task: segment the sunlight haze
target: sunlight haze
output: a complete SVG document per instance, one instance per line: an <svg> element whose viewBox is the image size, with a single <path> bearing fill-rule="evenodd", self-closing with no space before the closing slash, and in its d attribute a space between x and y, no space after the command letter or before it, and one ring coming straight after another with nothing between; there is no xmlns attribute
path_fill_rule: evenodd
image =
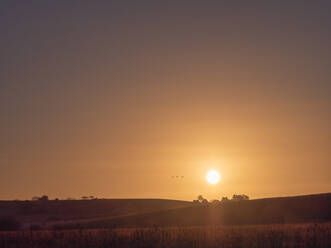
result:
<svg viewBox="0 0 331 248"><path fill-rule="evenodd" d="M331 156L331 104L330 3L314 4L312 0L298 6L290 1L281 7L277 2L256 4L252 2L220 1L152 1L148 2L107 1L94 4L94 2L56 1L23 2L5 1L0 3L0 146L0 199L30 199L34 196L45 194L52 198L79 198L84 195L92 195L101 198L159 198L192 200L201 194L211 199L245 193L252 198L331 192ZM212 185L206 181L206 172L212 168L222 176L218 184Z"/></svg>

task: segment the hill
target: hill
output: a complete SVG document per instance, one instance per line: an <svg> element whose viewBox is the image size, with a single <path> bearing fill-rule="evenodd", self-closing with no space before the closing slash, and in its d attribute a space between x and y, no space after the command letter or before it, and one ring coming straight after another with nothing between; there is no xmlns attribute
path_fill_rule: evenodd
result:
<svg viewBox="0 0 331 248"><path fill-rule="evenodd" d="M21 223L23 227L28 227L31 225L37 225L46 226L58 223L67 223L97 220L131 214L140 214L155 211L185 207L192 205L190 202L173 200L151 199L97 199L93 200L58 200L36 201L0 201L0 218L7 217L13 217Z"/></svg>
<svg viewBox="0 0 331 248"><path fill-rule="evenodd" d="M219 224L228 225L257 224L297 223L312 222L320 222L331 221L331 193L325 194L310 195L290 197L272 198L239 201L237 202L232 201L216 204L196 204L185 208L156 211L148 213L125 216L112 218L99 221L94 221L83 223L78 223L73 225L57 226L59 228L100 228L123 227L169 226L191 226Z"/></svg>

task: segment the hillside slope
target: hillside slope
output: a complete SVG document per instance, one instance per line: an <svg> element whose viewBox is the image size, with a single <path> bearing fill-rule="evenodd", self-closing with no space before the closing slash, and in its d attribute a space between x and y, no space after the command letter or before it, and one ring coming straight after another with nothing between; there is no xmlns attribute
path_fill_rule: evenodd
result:
<svg viewBox="0 0 331 248"><path fill-rule="evenodd" d="M191 202L173 200L151 199L99 199L95 200L60 200L38 201L0 201L0 217L7 216L14 217L23 224L23 227L27 227L32 224L43 225L54 224L58 222L65 222L95 220L131 214L139 214L154 211L178 208L192 206Z"/></svg>
<svg viewBox="0 0 331 248"><path fill-rule="evenodd" d="M331 193L327 194L309 195L292 197L272 198L235 202L231 201L214 205L205 205L199 204L184 208L159 211L148 213L107 219L99 221L95 221L73 225L62 226L62 228L97 228L149 226L186 226L205 225L220 224L229 225L252 224L300 223L305 222L318 222L331 221Z"/></svg>

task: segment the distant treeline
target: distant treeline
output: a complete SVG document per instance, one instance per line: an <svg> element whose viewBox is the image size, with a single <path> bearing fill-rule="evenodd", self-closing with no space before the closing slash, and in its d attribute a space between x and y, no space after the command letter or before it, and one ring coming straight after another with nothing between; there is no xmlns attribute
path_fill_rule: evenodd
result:
<svg viewBox="0 0 331 248"><path fill-rule="evenodd" d="M249 196L248 196L244 194L234 194L232 197L232 199L230 199L227 197L222 197L221 200L215 199L209 201L201 195L198 196L196 200L193 200L193 203L199 203L204 204L213 203L211 204L223 203L231 200L232 201L236 201L249 200Z"/></svg>

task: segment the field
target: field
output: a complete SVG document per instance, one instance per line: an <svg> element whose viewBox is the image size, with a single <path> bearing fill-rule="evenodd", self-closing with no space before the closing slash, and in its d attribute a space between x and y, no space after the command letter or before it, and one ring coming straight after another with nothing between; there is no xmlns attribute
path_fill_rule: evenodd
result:
<svg viewBox="0 0 331 248"><path fill-rule="evenodd" d="M0 202L0 216L8 216L7 222L0 218L0 248L102 248L167 247L172 248L198 247L211 248L215 247L248 248L252 247L261 248L293 247L298 248L331 248L331 193L324 194L289 197L224 202L207 204L168 200L134 199L121 200L117 199L86 200L74 201L28 201Z"/></svg>
<svg viewBox="0 0 331 248"><path fill-rule="evenodd" d="M129 228L87 230L45 231L32 231L0 232L0 247L5 248L72 248L76 247L85 248L91 248L118 247L122 248L131 247L171 247L175 248L196 247L212 248L215 247L248 248L252 247L261 248L293 247L300 248L327 248L331 247L331 223L321 223L319 224L292 224L270 225L242 226L213 226L195 227Z"/></svg>

